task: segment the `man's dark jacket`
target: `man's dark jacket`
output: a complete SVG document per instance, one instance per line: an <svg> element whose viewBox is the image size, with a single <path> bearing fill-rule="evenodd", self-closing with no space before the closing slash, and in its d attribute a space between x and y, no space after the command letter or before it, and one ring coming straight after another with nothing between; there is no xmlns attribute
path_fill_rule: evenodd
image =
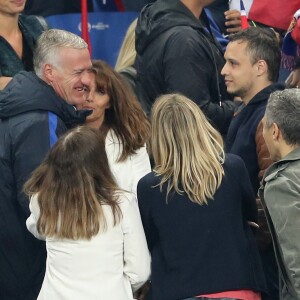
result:
<svg viewBox="0 0 300 300"><path fill-rule="evenodd" d="M226 143L226 151L240 156L243 160L246 166L252 185L254 193L257 194L260 182L259 177L260 168L258 158L256 139L256 135L258 127L263 118L268 100L271 93L275 91L284 89L284 85L277 83L268 86L255 95L247 105L240 108L242 108L234 117L231 123L227 134Z"/></svg>
<svg viewBox="0 0 300 300"><path fill-rule="evenodd" d="M29 215L29 200L22 191L23 185L31 173L41 162L52 145L60 135L75 124L84 122L86 112L78 112L54 92L53 88L37 77L34 73L22 71L14 77L4 90L0 92L0 229L0 300L36 300L44 277L46 257L45 243L34 238L27 230L25 221Z"/></svg>
<svg viewBox="0 0 300 300"><path fill-rule="evenodd" d="M137 56L135 65L137 69L137 89L142 91L143 96L141 100L144 109L149 114L152 104L159 95L169 93L178 92L190 98L200 106L205 114L222 133L226 132L233 114L234 106L233 101L222 101L228 98L225 84L220 72L224 64L223 54L220 46L211 33L207 28L208 21L203 10L201 17L201 21L195 17L187 7L179 1L158 1L144 7L139 18L136 30L136 46Z"/></svg>

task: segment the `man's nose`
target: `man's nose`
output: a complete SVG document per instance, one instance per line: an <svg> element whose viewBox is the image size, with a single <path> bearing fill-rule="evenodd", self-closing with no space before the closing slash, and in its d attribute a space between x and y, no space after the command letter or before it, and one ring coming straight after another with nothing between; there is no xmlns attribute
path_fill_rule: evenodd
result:
<svg viewBox="0 0 300 300"><path fill-rule="evenodd" d="M227 64L226 62L221 71L221 75L224 76L226 75L227 65Z"/></svg>
<svg viewBox="0 0 300 300"><path fill-rule="evenodd" d="M93 79L92 73L87 71L86 71L82 73L82 75L81 79L82 83L87 90L90 90L91 83Z"/></svg>

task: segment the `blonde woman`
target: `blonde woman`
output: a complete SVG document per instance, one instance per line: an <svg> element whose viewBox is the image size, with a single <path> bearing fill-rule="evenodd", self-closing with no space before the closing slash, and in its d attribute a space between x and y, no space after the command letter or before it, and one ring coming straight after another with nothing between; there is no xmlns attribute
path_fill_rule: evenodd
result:
<svg viewBox="0 0 300 300"><path fill-rule="evenodd" d="M86 127L78 127L61 137L51 150L44 161L34 172L25 186L27 193L32 196L30 203L31 214L27 221L27 226L30 232L37 238L46 240L47 255L46 272L38 300L78 300L95 300L100 299L133 300L133 291L137 290L148 278L150 270L150 258L141 221L136 199L134 194L119 191L110 170L105 151L105 141L99 130Z"/></svg>
<svg viewBox="0 0 300 300"><path fill-rule="evenodd" d="M135 38L135 31L137 23L137 18L129 26L125 36L121 47L119 53L115 67L115 70L122 75L123 79L128 83L137 97L143 108L145 111L145 106L144 97L142 92L136 88L137 72L134 64L136 59Z"/></svg>
<svg viewBox="0 0 300 300"><path fill-rule="evenodd" d="M156 300L197 299L239 299L248 300L261 299L261 292L265 292L265 283L253 234L248 222L257 222L257 212L255 199L244 163L240 158L234 155L224 155L223 142L219 133L212 127L196 104L184 96L177 94L162 95L155 103L152 112L152 148L155 165L154 171L141 179L138 184L138 200L145 232L152 259L151 285L149 299Z"/></svg>
<svg viewBox="0 0 300 300"><path fill-rule="evenodd" d="M115 70L119 72L128 67L134 66L133 65L136 57L135 42L135 30L137 23L137 19L134 19L127 29L124 39L121 46L115 67Z"/></svg>

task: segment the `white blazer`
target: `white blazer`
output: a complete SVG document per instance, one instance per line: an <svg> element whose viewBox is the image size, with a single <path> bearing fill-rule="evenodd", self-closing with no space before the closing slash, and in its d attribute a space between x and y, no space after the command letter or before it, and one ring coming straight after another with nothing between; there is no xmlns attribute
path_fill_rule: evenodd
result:
<svg viewBox="0 0 300 300"><path fill-rule="evenodd" d="M37 300L110 300L133 300L133 291L137 290L149 278L150 272L150 257L136 199L133 194L123 193L120 202L120 206L123 217L118 225L113 226L113 219L110 207L105 205L103 207L107 222L107 230L103 233L99 233L90 240L75 240L50 238L46 238L47 257L46 268L46 272L41 290ZM26 223L29 231L36 237L40 239L45 239L38 234L36 226L39 215L39 207L36 195L34 196L30 203L31 214Z"/></svg>
<svg viewBox="0 0 300 300"><path fill-rule="evenodd" d="M126 160L121 162L117 162L117 161L121 154L123 148L121 143L118 140L113 130L109 130L106 137L105 144L106 153L108 158L109 165L117 183L120 188L130 192L133 192L136 196L137 184L142 177L151 172L150 160L145 146L144 146L137 150L135 154L129 156Z"/></svg>

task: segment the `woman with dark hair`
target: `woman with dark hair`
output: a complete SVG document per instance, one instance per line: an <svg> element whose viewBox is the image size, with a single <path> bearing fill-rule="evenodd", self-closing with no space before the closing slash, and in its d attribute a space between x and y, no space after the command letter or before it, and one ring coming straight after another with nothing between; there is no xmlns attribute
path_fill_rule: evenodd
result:
<svg viewBox="0 0 300 300"><path fill-rule="evenodd" d="M231 299L254 300L261 299L261 292L265 292L265 282L254 237L249 225L257 223L257 211L255 198L244 163L238 156L224 154L222 137L210 124L200 109L193 101L179 94L163 95L156 101L152 110L152 151L155 164L154 171L141 179L138 184L138 200L143 224L152 260L151 265L151 285L149 299L154 300L196 299Z"/></svg>
<svg viewBox="0 0 300 300"><path fill-rule="evenodd" d="M90 127L100 129L106 138L105 143L106 151L110 167L119 187L125 190L136 193L136 188L138 180L151 171L150 162L149 157L147 153L146 146L150 133L150 126L145 114L135 96L120 74L119 74L105 62L100 60L93 62L94 76L94 80L91 84L91 90L85 102L76 108L81 109L88 109L93 111L86 119L86 125Z"/></svg>
<svg viewBox="0 0 300 300"><path fill-rule="evenodd" d="M148 279L150 270L150 258L136 200L133 194L118 190L111 173L106 156L104 139L98 130L86 127L78 127L61 137L48 154L44 161L34 172L25 185L25 190L31 197L30 206L31 214L26 223L29 231L38 238L46 240L47 254L46 273L38 300L51 299L62 300L66 299L79 300L111 299L128 300L133 300L132 290L136 290Z"/></svg>

